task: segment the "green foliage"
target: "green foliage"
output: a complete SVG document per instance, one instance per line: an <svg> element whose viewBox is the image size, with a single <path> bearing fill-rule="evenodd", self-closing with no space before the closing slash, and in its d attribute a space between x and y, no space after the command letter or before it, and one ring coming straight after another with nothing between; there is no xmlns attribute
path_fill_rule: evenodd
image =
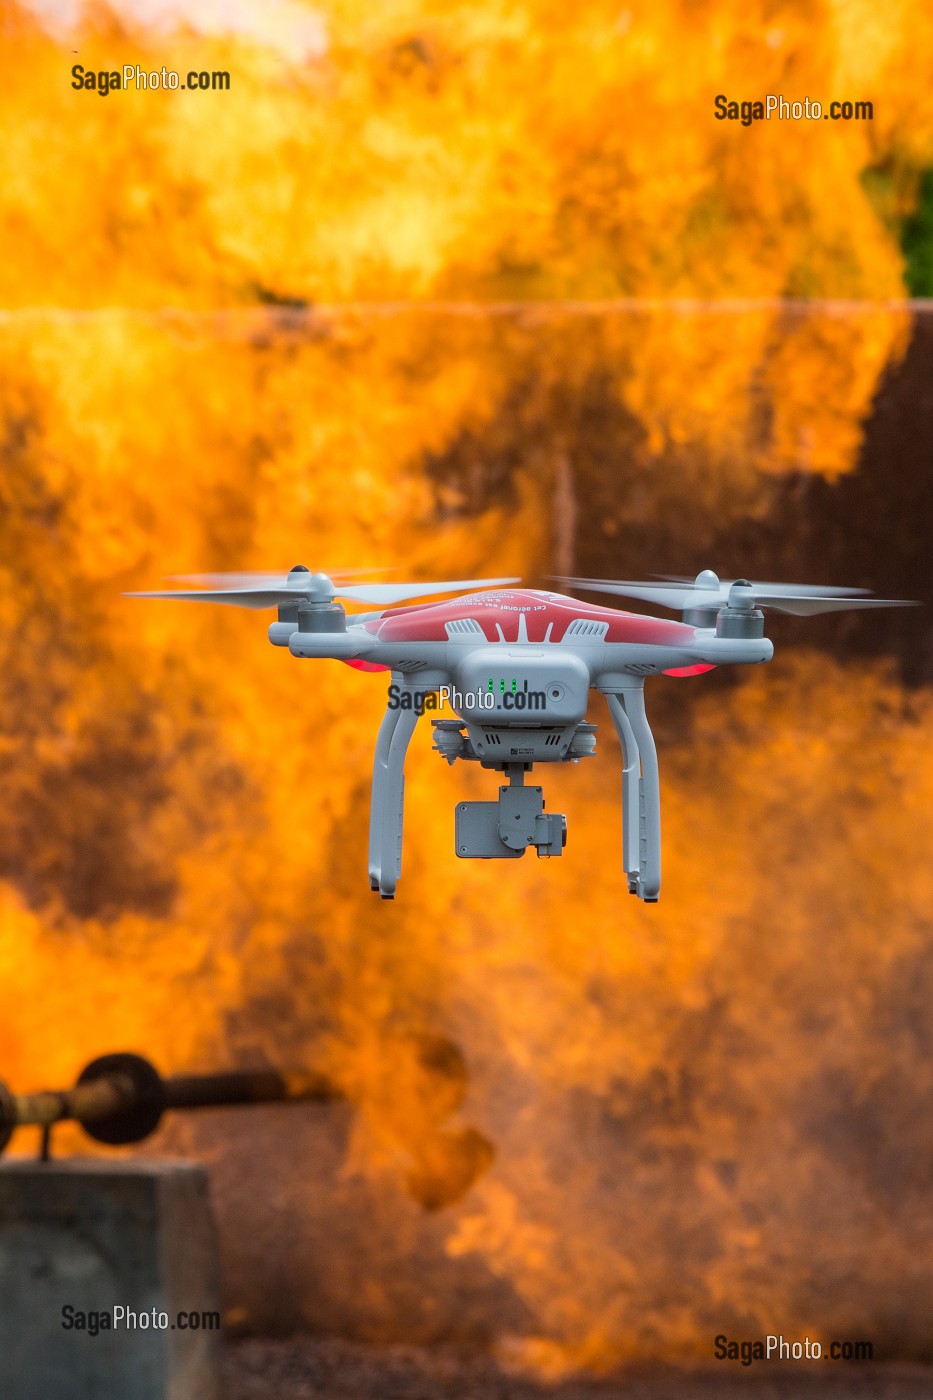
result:
<svg viewBox="0 0 933 1400"><path fill-rule="evenodd" d="M915 211L904 223L901 235L901 246L905 256L905 278L910 294L915 297L933 297L933 168L926 171L920 183L919 196Z"/></svg>

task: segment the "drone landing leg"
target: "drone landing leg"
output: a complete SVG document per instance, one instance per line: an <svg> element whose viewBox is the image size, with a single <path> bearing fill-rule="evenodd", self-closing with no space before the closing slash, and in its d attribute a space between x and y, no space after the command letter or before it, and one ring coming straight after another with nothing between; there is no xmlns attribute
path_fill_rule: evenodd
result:
<svg viewBox="0 0 933 1400"><path fill-rule="evenodd" d="M619 692L607 694L607 700L623 751L623 859L629 879L629 890L647 902L657 902L660 888L660 791L656 746L645 714L643 681L639 681Z"/></svg>
<svg viewBox="0 0 933 1400"><path fill-rule="evenodd" d="M619 739L623 757L622 784L623 852L623 868L627 874L630 893L637 893L637 882L640 869L639 810L640 766L638 749L630 721L616 695L608 694L606 698Z"/></svg>
<svg viewBox="0 0 933 1400"><path fill-rule="evenodd" d="M401 715L401 711L387 709L382 720L376 742L373 771L369 835L369 874L371 890L379 890L381 867L381 834L389 758L392 740Z"/></svg>
<svg viewBox="0 0 933 1400"><path fill-rule="evenodd" d="M404 764L408 746L419 717L416 710L387 712L386 719L392 718L394 722L385 734L386 720L380 729L376 764L374 768L373 803L371 817L371 884L373 879L372 850L378 851L378 868L375 874L378 889L383 898L393 898L401 871L401 857L404 797ZM384 764L380 762L380 750L387 733L388 751Z"/></svg>

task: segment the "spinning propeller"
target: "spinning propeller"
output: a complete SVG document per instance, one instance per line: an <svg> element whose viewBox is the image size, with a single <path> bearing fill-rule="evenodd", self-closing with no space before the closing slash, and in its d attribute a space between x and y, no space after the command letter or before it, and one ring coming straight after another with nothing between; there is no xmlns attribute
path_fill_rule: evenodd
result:
<svg viewBox="0 0 933 1400"><path fill-rule="evenodd" d="M688 579L674 576L663 576L661 581L651 582L590 579L559 576L554 581L579 589L608 593L637 599L687 613L696 611L713 612L724 606L744 610L759 608L799 615L812 615L844 610L913 605L913 600L892 600L869 597L866 589L779 583L753 583L746 579L722 580L711 570L703 570L692 583Z"/></svg>
<svg viewBox="0 0 933 1400"><path fill-rule="evenodd" d="M497 587L519 582L518 578L503 578L401 583L343 582L358 575L346 571L330 576L321 572L312 573L306 566L297 565L287 574L255 573L227 573L178 576L180 581L211 585L194 589L134 592L124 596L140 598L201 601L260 609L278 605L296 605L303 602L329 604L337 597L385 607L408 600L436 594Z"/></svg>

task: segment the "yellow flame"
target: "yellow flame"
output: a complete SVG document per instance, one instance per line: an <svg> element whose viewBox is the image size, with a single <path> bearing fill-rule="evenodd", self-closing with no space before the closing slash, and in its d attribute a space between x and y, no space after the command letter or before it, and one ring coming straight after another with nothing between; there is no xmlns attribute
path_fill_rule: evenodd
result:
<svg viewBox="0 0 933 1400"><path fill-rule="evenodd" d="M696 703L691 739L664 751L666 870L663 904L634 908L619 877L616 757L547 776L549 807L570 813L564 860L497 867L455 861L449 812L456 797L489 795L489 775L447 770L421 741L410 756L405 873L396 906L376 905L365 886L367 783L384 686L336 665L298 666L265 645L258 616L123 601L119 593L189 569L398 564L404 578L547 572L569 493L594 529L662 517L689 539L692 507L767 512L770 473L851 471L879 375L904 348L907 325L897 305L789 307L786 297L898 299L901 259L859 181L869 164L907 176L930 157L930 19L896 3L880 19L857 3L763 14L742 6L490 4L324 5L327 50L291 66L258 39L157 32L100 8L66 44L14 10L0 64L9 175L3 187L0 587L0 931L2 1076L17 1088L67 1085L85 1060L117 1047L144 1050L167 1072L254 1058L316 1065L338 1076L359 1108L334 1182L290 1160L280 1189L293 1219L351 1202L341 1250L313 1261L330 1317L379 1337L454 1329L464 1279L507 1360L555 1374L636 1354L700 1353L720 1327L823 1327L882 1316L860 1295L819 1285L870 1266L876 1287L899 1280L922 1184L904 1164L898 1198L852 1123L920 1148L922 1125L896 1118L925 1073L922 1032L892 1009L922 975L931 805L927 694L909 712L891 676L803 655ZM711 97L712 94L873 98L872 126L718 124ZM143 65L231 71L230 93L73 92L72 47L87 70ZM581 423L602 412L608 425L611 508L594 503ZM253 1160L255 1142L223 1150L195 1125L173 1130L223 1169ZM261 1310L259 1275L242 1273L230 1287ZM358 1181L386 1229L368 1231ZM448 1209L425 1225L411 1200Z"/></svg>

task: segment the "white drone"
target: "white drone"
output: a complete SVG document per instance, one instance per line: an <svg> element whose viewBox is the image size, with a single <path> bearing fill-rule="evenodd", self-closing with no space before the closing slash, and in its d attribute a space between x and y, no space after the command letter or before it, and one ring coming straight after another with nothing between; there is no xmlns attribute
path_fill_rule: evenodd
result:
<svg viewBox="0 0 933 1400"><path fill-rule="evenodd" d="M254 608L278 607L278 620L269 627L269 640L299 658L338 659L359 669L391 671L388 706L378 734L373 775L369 847L370 888L393 899L401 871L405 755L419 716L447 701L459 720L434 720L434 748L452 765L459 757L507 775L496 802L461 802L456 807L455 850L459 858L519 858L532 845L539 856L560 855L566 842L565 816L545 812L542 788L524 784L533 763L577 761L594 753L596 727L585 722L590 689L604 693L622 749L623 864L630 892L646 902L657 902L660 886L660 798L656 749L644 710L644 679L652 674L693 675L723 664L768 662L774 647L764 635L763 607L799 615L902 604L866 596L866 590L724 581L706 569L695 578L650 583L568 578L554 580L580 589L631 597L682 612L680 622L589 604L559 593L509 588L517 578L395 584L345 582L297 565L286 575L186 575L183 581L210 585L190 590L135 593L130 597L203 601ZM347 615L338 598L379 605L382 611ZM405 607L391 606L407 600L467 590L466 596Z"/></svg>

